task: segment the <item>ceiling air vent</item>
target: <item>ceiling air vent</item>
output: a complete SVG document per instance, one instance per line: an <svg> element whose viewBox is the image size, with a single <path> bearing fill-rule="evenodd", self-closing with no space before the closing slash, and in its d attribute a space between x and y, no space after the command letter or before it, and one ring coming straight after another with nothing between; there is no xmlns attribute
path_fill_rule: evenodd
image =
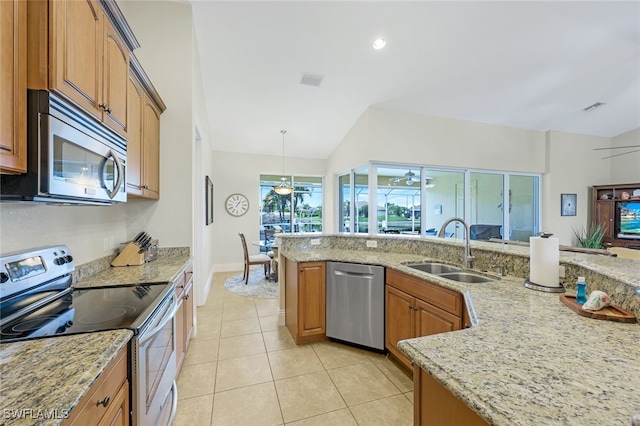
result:
<svg viewBox="0 0 640 426"><path fill-rule="evenodd" d="M302 76L300 83L304 85L314 86L315 87L319 87L323 80L324 76L315 74L305 73Z"/></svg>
<svg viewBox="0 0 640 426"><path fill-rule="evenodd" d="M605 105L605 103L601 102L597 102L583 109L584 111L588 112Z"/></svg>

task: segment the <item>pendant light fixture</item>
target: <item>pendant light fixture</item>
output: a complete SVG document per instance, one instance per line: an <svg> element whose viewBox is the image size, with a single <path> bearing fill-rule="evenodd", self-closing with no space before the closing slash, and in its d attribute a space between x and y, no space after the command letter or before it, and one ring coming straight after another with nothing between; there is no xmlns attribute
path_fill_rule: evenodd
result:
<svg viewBox="0 0 640 426"><path fill-rule="evenodd" d="M275 192L280 195L288 195L292 193L294 188L288 185L287 178L283 176L279 185L274 187ZM285 156L284 149L284 135L286 134L286 130L281 130L280 132L282 135L282 173L284 176L284 160Z"/></svg>

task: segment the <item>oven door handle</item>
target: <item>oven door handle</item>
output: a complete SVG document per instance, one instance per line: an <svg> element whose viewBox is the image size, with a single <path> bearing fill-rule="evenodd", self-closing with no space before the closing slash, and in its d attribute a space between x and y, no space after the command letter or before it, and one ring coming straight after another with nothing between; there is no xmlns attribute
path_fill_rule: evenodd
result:
<svg viewBox="0 0 640 426"><path fill-rule="evenodd" d="M175 305L169 314L166 314L159 324L148 332L146 332L140 337L139 341L139 345L142 345L152 338L162 330L168 322L172 320L175 316L179 308L177 305L177 300L174 292L172 296L173 305Z"/></svg>
<svg viewBox="0 0 640 426"><path fill-rule="evenodd" d="M172 425L177 411L178 397L178 393L176 381L174 380L172 384L173 395L172 402L172 407L170 415L168 425Z"/></svg>

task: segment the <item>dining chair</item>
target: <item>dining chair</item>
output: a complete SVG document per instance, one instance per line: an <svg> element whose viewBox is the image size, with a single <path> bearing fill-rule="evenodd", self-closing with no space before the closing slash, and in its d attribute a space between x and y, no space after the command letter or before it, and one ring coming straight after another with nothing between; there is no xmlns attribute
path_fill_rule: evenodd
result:
<svg viewBox="0 0 640 426"><path fill-rule="evenodd" d="M268 278L270 266L271 266L271 258L264 254L253 255L249 255L246 241L245 237L243 233L237 233L240 237L242 243L244 258L244 273L243 277L245 281L245 285L249 284L248 283L250 268L250 266L255 265L263 265L265 274L265 278Z"/></svg>

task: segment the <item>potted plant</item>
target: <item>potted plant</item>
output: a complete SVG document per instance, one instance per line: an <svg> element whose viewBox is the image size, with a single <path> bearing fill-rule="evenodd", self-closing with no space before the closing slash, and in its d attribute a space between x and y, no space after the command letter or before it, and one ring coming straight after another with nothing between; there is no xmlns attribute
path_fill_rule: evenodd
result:
<svg viewBox="0 0 640 426"><path fill-rule="evenodd" d="M576 238L576 242L578 247L597 249L603 248L602 241L606 228L600 224L592 223L585 229L584 227L581 231L574 230L574 234Z"/></svg>

